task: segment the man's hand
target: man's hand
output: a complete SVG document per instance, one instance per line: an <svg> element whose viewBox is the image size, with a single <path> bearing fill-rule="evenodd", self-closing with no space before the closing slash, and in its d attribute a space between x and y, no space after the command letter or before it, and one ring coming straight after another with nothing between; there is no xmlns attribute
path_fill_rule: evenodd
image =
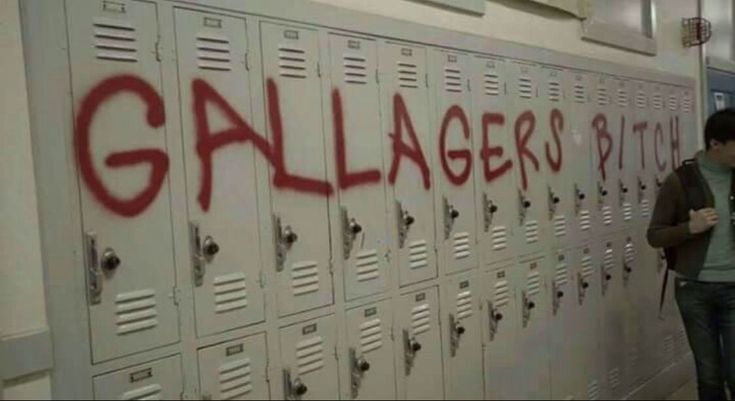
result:
<svg viewBox="0 0 735 401"><path fill-rule="evenodd" d="M707 208L696 211L692 210L690 212L690 217L689 228L691 233L695 235L708 231L718 224L719 220L715 209L710 208Z"/></svg>

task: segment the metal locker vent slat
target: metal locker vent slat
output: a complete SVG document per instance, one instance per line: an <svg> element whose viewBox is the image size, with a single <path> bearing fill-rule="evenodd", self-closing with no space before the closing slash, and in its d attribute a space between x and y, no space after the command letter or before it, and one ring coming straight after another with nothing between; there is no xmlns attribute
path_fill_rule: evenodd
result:
<svg viewBox="0 0 735 401"><path fill-rule="evenodd" d="M524 99L532 99L535 94L535 89L534 82L532 78L528 76L520 76L518 84L518 88L519 96Z"/></svg>
<svg viewBox="0 0 735 401"><path fill-rule="evenodd" d="M214 278L215 310L218 313L223 313L244 308L248 306L248 297L246 283L246 278L244 273L236 273Z"/></svg>
<svg viewBox="0 0 735 401"><path fill-rule="evenodd" d="M591 229L592 225L592 215L590 211L588 210L584 210L580 212L580 226L582 231L587 231Z"/></svg>
<svg viewBox="0 0 735 401"><path fill-rule="evenodd" d="M492 228L491 237L492 249L496 251L502 250L508 248L508 229L504 226L497 226Z"/></svg>
<svg viewBox="0 0 735 401"><path fill-rule="evenodd" d="M132 390L124 393L121 398L123 400L158 400L162 399L162 394L163 389L161 385L157 384L152 384L141 388Z"/></svg>
<svg viewBox="0 0 735 401"><path fill-rule="evenodd" d="M636 96L636 107L643 109L647 107L648 100L646 95L644 91L640 90L638 90Z"/></svg>
<svg viewBox="0 0 735 401"><path fill-rule="evenodd" d="M463 88L462 71L457 68L447 66L444 69L444 74L445 90L449 92L459 93L463 92Z"/></svg>
<svg viewBox="0 0 735 401"><path fill-rule="evenodd" d="M418 68L416 64L404 62L397 62L397 73L400 87L413 88L418 88L419 85Z"/></svg>
<svg viewBox="0 0 735 401"><path fill-rule="evenodd" d="M321 369L325 366L324 359L324 339L320 336L319 336L298 342L297 346L297 350L296 354L297 358L298 374L302 376Z"/></svg>
<svg viewBox="0 0 735 401"><path fill-rule="evenodd" d="M377 250L373 249L360 252L357 256L356 266L357 270L357 280L360 282L370 281L380 277L379 258Z"/></svg>
<svg viewBox="0 0 735 401"><path fill-rule="evenodd" d="M605 250L604 261L604 266L605 270L612 270L614 267L614 252L613 250L609 248Z"/></svg>
<svg viewBox="0 0 735 401"><path fill-rule="evenodd" d="M599 106L605 106L609 105L610 101L610 98L608 92L607 87L603 86L598 86L597 89L597 102Z"/></svg>
<svg viewBox="0 0 735 401"><path fill-rule="evenodd" d="M319 291L320 286L318 262L313 261L306 261L293 265L292 270L292 289L294 295L299 296Z"/></svg>
<svg viewBox="0 0 735 401"><path fill-rule="evenodd" d="M491 96L499 96L501 93L501 84L500 77L494 72L486 72L484 75L484 86L485 94Z"/></svg>
<svg viewBox="0 0 735 401"><path fill-rule="evenodd" d="M625 247L624 254L625 262L630 265L634 263L636 254L635 249L635 245L631 243L627 243Z"/></svg>
<svg viewBox="0 0 735 401"><path fill-rule="evenodd" d="M644 199L641 203L641 215L642 217L647 219L647 218L651 217L651 211L650 202L648 199Z"/></svg>
<svg viewBox="0 0 735 401"><path fill-rule="evenodd" d="M630 105L630 101L629 99L628 92L624 89L618 89L617 94L617 102L619 107L626 108Z"/></svg>
<svg viewBox="0 0 735 401"><path fill-rule="evenodd" d="M285 45L279 45L279 70L280 76L292 78L308 78L308 56L306 50L291 46Z"/></svg>
<svg viewBox="0 0 735 401"><path fill-rule="evenodd" d="M608 376L608 381L610 386L612 390L619 388L622 383L621 382L621 370L616 368L609 371Z"/></svg>
<svg viewBox="0 0 735 401"><path fill-rule="evenodd" d="M226 363L219 368L219 378L221 398L227 400L239 399L253 391L251 361L247 358Z"/></svg>
<svg viewBox="0 0 735 401"><path fill-rule="evenodd" d="M673 335L665 337L663 344L663 351L664 355L663 356L665 361L669 361L673 360L675 352L675 340Z"/></svg>
<svg viewBox="0 0 735 401"><path fill-rule="evenodd" d="M510 288L510 283L506 280L501 280L496 283L494 290L493 303L496 308L500 308L505 306L509 304L511 299Z"/></svg>
<svg viewBox="0 0 735 401"><path fill-rule="evenodd" d="M412 242L409 247L409 261L411 269L418 269L423 268L428 266L428 256L429 256L427 243L424 240Z"/></svg>
<svg viewBox="0 0 735 401"><path fill-rule="evenodd" d="M382 323L380 319L376 319L363 323L360 327L360 332L361 352L365 354L381 348L383 345L383 334Z"/></svg>
<svg viewBox="0 0 735 401"><path fill-rule="evenodd" d="M345 83L362 84L367 84L368 80L368 68L367 59L363 56L355 54L345 54L343 57L344 77Z"/></svg>
<svg viewBox="0 0 735 401"><path fill-rule="evenodd" d="M659 110L663 109L663 99L661 94L656 92L653 96L652 103L653 107L657 110Z"/></svg>
<svg viewBox="0 0 735 401"><path fill-rule="evenodd" d="M465 259L471 256L471 252L470 235L468 232L463 232L454 234L454 241L453 248L454 258L457 260Z"/></svg>
<svg viewBox="0 0 735 401"><path fill-rule="evenodd" d="M549 100L554 102L558 102L562 100L562 95L561 82L554 80L550 80L548 83L548 94Z"/></svg>
<svg viewBox="0 0 735 401"><path fill-rule="evenodd" d="M686 113L687 113L691 112L692 106L692 99L687 95L686 95L682 98L681 105L681 110Z"/></svg>
<svg viewBox="0 0 735 401"><path fill-rule="evenodd" d="M556 237L565 237L567 234L567 221L566 216L562 215L554 217L554 233Z"/></svg>
<svg viewBox="0 0 735 401"><path fill-rule="evenodd" d="M592 257L588 255L587 255L582 258L582 274L583 278L588 279L594 276L594 268L593 264Z"/></svg>
<svg viewBox="0 0 735 401"><path fill-rule="evenodd" d="M679 106L678 101L678 99L676 95L670 95L668 99L668 109L671 111L677 111Z"/></svg>
<svg viewBox="0 0 735 401"><path fill-rule="evenodd" d="M224 71L231 71L232 67L231 50L230 41L227 37L223 36L208 34L199 34L197 37L196 49L197 47L197 61L198 67L205 70Z"/></svg>
<svg viewBox="0 0 735 401"><path fill-rule="evenodd" d="M555 282L558 286L562 286L568 284L569 280L569 275L568 277L569 269L568 264L564 263L559 263L556 268L555 279L554 277Z"/></svg>
<svg viewBox="0 0 735 401"><path fill-rule="evenodd" d="M600 387L598 381L594 380L588 384L587 391L588 399L592 401L595 400L599 400L600 398Z"/></svg>
<svg viewBox="0 0 735 401"><path fill-rule="evenodd" d="M136 29L132 24L126 21L115 20L106 18L95 18L93 23L94 31L94 46L97 50L96 54L97 58L111 61L134 62L138 62L138 53Z"/></svg>
<svg viewBox="0 0 735 401"><path fill-rule="evenodd" d="M537 295L541 292L542 286L542 278L540 272L530 272L527 277L527 296L533 296Z"/></svg>
<svg viewBox="0 0 735 401"><path fill-rule="evenodd" d="M587 102L587 89L584 83L578 83L580 82L574 84L574 99L576 103L578 103L583 104Z"/></svg>
<svg viewBox="0 0 735 401"><path fill-rule="evenodd" d="M472 291L466 291L457 295L457 318L461 320L473 316L472 299Z"/></svg>
<svg viewBox="0 0 735 401"><path fill-rule="evenodd" d="M628 222L632 220L634 216L634 209L632 204L628 202L625 202L623 206L623 213L624 221Z"/></svg>
<svg viewBox="0 0 735 401"><path fill-rule="evenodd" d="M125 335L155 328L159 323L157 319L158 315L156 307L156 294L154 290L150 289L147 290L137 291L120 294L116 297L117 335Z"/></svg>
<svg viewBox="0 0 735 401"><path fill-rule="evenodd" d="M611 207L609 206L604 206L602 211L603 217L603 224L607 226L611 225L612 224L614 220L613 211Z"/></svg>
<svg viewBox="0 0 735 401"><path fill-rule="evenodd" d="M416 336L425 332L429 331L431 327L431 309L429 304L423 304L413 308L411 313L412 319L412 336Z"/></svg>
<svg viewBox="0 0 735 401"><path fill-rule="evenodd" d="M529 245L535 243L539 241L540 234L539 229L540 231L539 221L530 221L525 224L525 229L526 241Z"/></svg>

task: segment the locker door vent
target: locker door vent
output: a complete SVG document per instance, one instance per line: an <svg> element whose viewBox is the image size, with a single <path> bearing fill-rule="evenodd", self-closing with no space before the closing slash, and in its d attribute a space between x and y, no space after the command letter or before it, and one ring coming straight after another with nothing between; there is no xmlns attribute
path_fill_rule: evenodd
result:
<svg viewBox="0 0 735 401"><path fill-rule="evenodd" d="M625 263L629 266L633 265L635 261L635 245L632 243L627 243L625 247L624 254Z"/></svg>
<svg viewBox="0 0 735 401"><path fill-rule="evenodd" d="M380 277L379 262L378 251L373 249L374 250L369 250L358 253L356 265L357 269L357 278L359 282L363 282L376 279Z"/></svg>
<svg viewBox="0 0 735 401"><path fill-rule="evenodd" d="M292 289L294 295L299 296L319 291L320 286L319 279L319 272L318 263L313 261L306 261L293 265L292 280Z"/></svg>
<svg viewBox="0 0 735 401"><path fill-rule="evenodd" d="M673 362L675 354L675 340L673 335L666 337L663 342L663 346L662 348L663 354L662 356L664 361L668 363Z"/></svg>
<svg viewBox="0 0 735 401"><path fill-rule="evenodd" d="M412 242L409 247L409 264L411 269L418 269L423 268L428 266L428 249L426 241L421 240Z"/></svg>
<svg viewBox="0 0 735 401"><path fill-rule="evenodd" d="M162 386L157 384L147 385L147 386L129 391L124 393L121 398L123 400L157 400L162 399Z"/></svg>
<svg viewBox="0 0 735 401"><path fill-rule="evenodd" d="M644 199L641 203L641 216L646 219L650 217L651 215L650 201L648 199Z"/></svg>
<svg viewBox="0 0 735 401"><path fill-rule="evenodd" d="M549 100L553 102L557 102L561 101L562 97L562 93L561 86L560 82L555 80L550 80L548 83L548 94Z"/></svg>
<svg viewBox="0 0 735 401"><path fill-rule="evenodd" d="M471 291L466 291L457 295L457 319L462 320L470 317L473 315L472 300L472 295Z"/></svg>
<svg viewBox="0 0 735 401"><path fill-rule="evenodd" d="M247 358L223 364L219 369L219 377L221 398L227 400L241 399L245 396L253 391L251 361Z"/></svg>
<svg viewBox="0 0 735 401"><path fill-rule="evenodd" d="M486 72L484 75L484 86L485 94L491 96L499 96L501 93L501 86L500 77L494 72Z"/></svg>
<svg viewBox="0 0 735 401"><path fill-rule="evenodd" d="M518 86L519 92L519 96L524 99L532 99L535 93L534 82L532 78L527 76L521 76L519 79Z"/></svg>
<svg viewBox="0 0 735 401"><path fill-rule="evenodd" d="M614 267L614 250L609 248L605 250L604 261L604 267L606 271L611 271Z"/></svg>
<svg viewBox="0 0 735 401"><path fill-rule="evenodd" d="M347 54L343 56L344 76L345 83L360 84L367 84L368 75L366 58L360 55L354 54Z"/></svg>
<svg viewBox="0 0 735 401"><path fill-rule="evenodd" d="M617 102L619 107L623 108L627 108L630 104L628 93L625 89L618 89L617 94Z"/></svg>
<svg viewBox="0 0 735 401"><path fill-rule="evenodd" d="M567 234L567 225L566 216L561 215L563 216L556 216L554 220L554 232L556 237L565 237Z"/></svg>
<svg viewBox="0 0 735 401"><path fill-rule="evenodd" d="M586 87L584 83L579 83L579 82L574 84L574 99L576 103L578 103L583 104L587 102L587 91Z"/></svg>
<svg viewBox="0 0 735 401"><path fill-rule="evenodd" d="M640 90L638 90L636 96L636 105L638 108L643 109L647 107L647 103L648 103L647 97L644 91Z"/></svg>
<svg viewBox="0 0 735 401"><path fill-rule="evenodd" d="M588 210L584 210L580 212L580 224L582 231L587 231L591 229L592 223L592 215L590 211Z"/></svg>
<svg viewBox="0 0 735 401"><path fill-rule="evenodd" d="M419 79L418 76L418 68L416 64L412 63L402 62L398 62L397 65L398 78L400 87L413 88L418 88Z"/></svg>
<svg viewBox="0 0 735 401"><path fill-rule="evenodd" d="M136 28L129 22L103 18L95 18L93 23L94 29L94 44L97 51L97 58L111 61L134 62L138 62L138 54Z"/></svg>
<svg viewBox="0 0 735 401"><path fill-rule="evenodd" d="M612 208L609 206L604 206L602 211L603 217L603 224L607 226L611 225L614 221L613 212Z"/></svg>
<svg viewBox="0 0 735 401"><path fill-rule="evenodd" d="M225 36L206 34L199 34L197 37L197 59L199 68L206 70L225 71L232 71L231 61L232 63L230 40Z"/></svg>
<svg viewBox="0 0 735 401"><path fill-rule="evenodd" d="M594 273L594 269L593 264L592 257L588 255L585 255L582 259L582 277L585 279L589 279L593 277Z"/></svg>
<svg viewBox="0 0 735 401"><path fill-rule="evenodd" d="M381 348L383 345L383 336L382 323L380 319L376 319L363 323L360 327L361 352L365 354Z"/></svg>
<svg viewBox="0 0 735 401"><path fill-rule="evenodd" d="M663 99L661 94L659 93L655 93L652 100L652 104L656 110L662 110L663 108Z"/></svg>
<svg viewBox="0 0 735 401"><path fill-rule="evenodd" d="M600 389L598 381L594 380L589 382L587 389L587 393L589 401L590 400L599 400L600 398Z"/></svg>
<svg viewBox="0 0 735 401"><path fill-rule="evenodd" d="M633 206L631 203L627 202L623 204L623 213L624 221L628 222L632 220L634 216L634 211Z"/></svg>
<svg viewBox="0 0 735 401"><path fill-rule="evenodd" d="M470 233L466 232L454 234L454 243L453 250L455 259L458 260L464 259L470 256L471 254Z"/></svg>
<svg viewBox="0 0 735 401"><path fill-rule="evenodd" d="M117 335L125 335L155 328L158 325L156 303L156 295L155 291L151 289L131 292L120 294L116 297Z"/></svg>
<svg viewBox="0 0 735 401"><path fill-rule="evenodd" d="M540 229L538 221L530 221L525 224L525 229L526 241L528 244L532 244L538 242L540 234L539 229Z"/></svg>
<svg viewBox="0 0 735 401"><path fill-rule="evenodd" d="M678 103L678 99L676 95L670 95L668 99L668 109L671 111L677 111L679 106Z"/></svg>
<svg viewBox="0 0 735 401"><path fill-rule="evenodd" d="M542 287L542 280L541 273L537 272L533 272L528 274L527 279L527 295L530 297L540 294Z"/></svg>
<svg viewBox="0 0 735 401"><path fill-rule="evenodd" d="M599 86L597 89L597 102L599 106L605 106L609 105L610 101L610 99L607 88L604 86Z"/></svg>
<svg viewBox="0 0 735 401"><path fill-rule="evenodd" d="M412 317L412 336L416 336L425 332L429 331L431 327L431 310L429 304L423 304L413 308L411 313Z"/></svg>
<svg viewBox="0 0 735 401"><path fill-rule="evenodd" d="M321 369L325 366L324 361L324 342L323 337L320 336L301 341L297 345L296 357L297 357L298 375L302 376Z"/></svg>
<svg viewBox="0 0 735 401"><path fill-rule="evenodd" d="M621 370L616 368L609 371L608 376L608 380L611 390L615 390L619 388L622 383L621 382Z"/></svg>
<svg viewBox="0 0 735 401"><path fill-rule="evenodd" d="M281 77L298 78L308 78L307 55L306 50L291 46L283 45L279 45L279 72Z"/></svg>
<svg viewBox="0 0 735 401"><path fill-rule="evenodd" d="M214 280L215 306L216 313L224 313L248 307L248 297L246 283L246 278L244 273L235 273L233 274L216 277Z"/></svg>
<svg viewBox="0 0 735 401"><path fill-rule="evenodd" d="M686 113L690 113L692 109L692 101L691 97L688 96L690 95L686 95L682 98L681 105L681 110Z"/></svg>
<svg viewBox="0 0 735 401"><path fill-rule="evenodd" d="M504 226L497 226L492 229L491 237L492 247L493 250L497 251L506 249L508 245L508 239L507 228Z"/></svg>
<svg viewBox="0 0 735 401"><path fill-rule="evenodd" d="M567 285L569 281L568 273L569 271L568 264L564 263L559 263L556 268L555 278L554 279L557 286L562 287Z"/></svg>
<svg viewBox="0 0 735 401"><path fill-rule="evenodd" d="M446 66L444 70L444 74L445 90L449 92L462 93L463 91L462 73L460 69Z"/></svg>
<svg viewBox="0 0 735 401"><path fill-rule="evenodd" d="M506 280L501 280L496 283L495 286L493 299L493 303L496 308L500 308L506 306L510 303L511 298L510 283Z"/></svg>

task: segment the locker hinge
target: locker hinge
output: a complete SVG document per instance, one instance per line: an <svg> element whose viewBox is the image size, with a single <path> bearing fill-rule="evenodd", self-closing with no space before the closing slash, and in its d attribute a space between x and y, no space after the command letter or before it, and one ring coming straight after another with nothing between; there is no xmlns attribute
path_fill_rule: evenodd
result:
<svg viewBox="0 0 735 401"><path fill-rule="evenodd" d="M468 92L471 92L471 81L468 77L467 82L467 88Z"/></svg>
<svg viewBox="0 0 735 401"><path fill-rule="evenodd" d="M174 304L178 306L179 305L180 305L181 298L181 294L180 290L176 287L173 287L172 291L173 299Z"/></svg>
<svg viewBox="0 0 735 401"><path fill-rule="evenodd" d="M250 71L249 54L249 52L245 52L244 56L244 60L245 66L246 71Z"/></svg>
<svg viewBox="0 0 735 401"><path fill-rule="evenodd" d="M428 89L429 85L428 73L425 73L425 85Z"/></svg>
<svg viewBox="0 0 735 401"><path fill-rule="evenodd" d="M259 284L261 289L265 289L266 285L266 280L264 272L261 270L259 273Z"/></svg>
<svg viewBox="0 0 735 401"><path fill-rule="evenodd" d="M317 76L320 77L322 76L321 67L320 61L319 63L318 61L316 66L317 68Z"/></svg>
<svg viewBox="0 0 735 401"><path fill-rule="evenodd" d="M159 62L159 64L162 60L161 55L161 44L160 39L156 41L155 46L155 54L157 62Z"/></svg>
<svg viewBox="0 0 735 401"><path fill-rule="evenodd" d="M379 83L380 82L379 75L379 71L377 68L375 71L375 77L376 83Z"/></svg>

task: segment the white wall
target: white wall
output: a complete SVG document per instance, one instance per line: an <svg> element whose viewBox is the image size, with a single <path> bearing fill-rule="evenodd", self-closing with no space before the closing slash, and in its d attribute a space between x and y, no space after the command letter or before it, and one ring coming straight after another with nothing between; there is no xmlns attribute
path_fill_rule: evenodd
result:
<svg viewBox="0 0 735 401"><path fill-rule="evenodd" d="M39 228L29 122L27 97L18 0L0 0L0 47L4 55L0 59L0 138L0 228L0 318L0 340L46 330L47 324ZM8 399L25 398L50 398L50 384L48 374L5 383L4 397Z"/></svg>
<svg viewBox="0 0 735 401"><path fill-rule="evenodd" d="M711 40L707 43L706 47L707 55L716 57L725 60L730 60L735 61L735 54L733 54L735 47L733 43L735 32L733 25L734 10L733 9L733 0L703 0L702 5L702 16L708 19L712 24L713 31Z"/></svg>

